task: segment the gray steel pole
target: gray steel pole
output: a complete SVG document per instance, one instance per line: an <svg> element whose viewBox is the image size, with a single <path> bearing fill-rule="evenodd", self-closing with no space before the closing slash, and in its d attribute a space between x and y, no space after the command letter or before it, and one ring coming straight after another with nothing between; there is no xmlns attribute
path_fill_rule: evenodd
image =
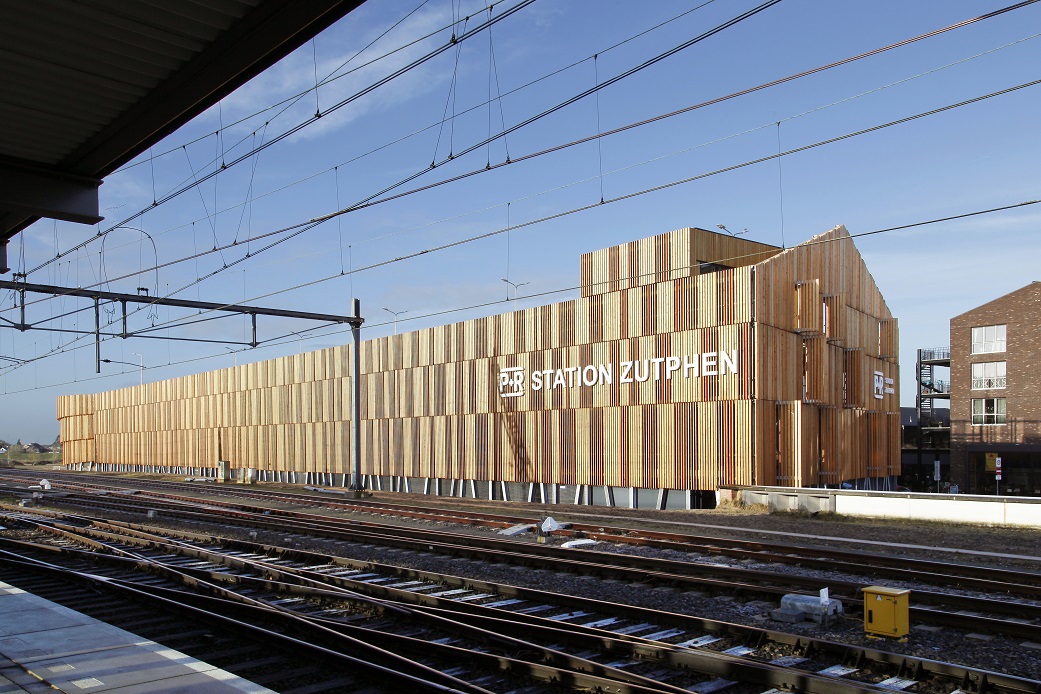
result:
<svg viewBox="0 0 1041 694"><path fill-rule="evenodd" d="M351 441L352 479L350 488L359 492L362 488L360 444L360 341L360 330L362 321L360 314L360 300L355 297L353 306L355 321L351 323L353 342L352 367L352 403L351 407L352 427Z"/></svg>

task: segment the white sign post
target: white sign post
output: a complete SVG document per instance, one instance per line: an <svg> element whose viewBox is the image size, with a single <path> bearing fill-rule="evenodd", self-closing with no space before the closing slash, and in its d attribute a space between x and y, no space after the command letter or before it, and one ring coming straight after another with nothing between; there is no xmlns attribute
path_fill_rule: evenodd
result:
<svg viewBox="0 0 1041 694"><path fill-rule="evenodd" d="M996 495L1000 495L1000 482L1002 478L1002 460L999 455L995 460L995 467Z"/></svg>

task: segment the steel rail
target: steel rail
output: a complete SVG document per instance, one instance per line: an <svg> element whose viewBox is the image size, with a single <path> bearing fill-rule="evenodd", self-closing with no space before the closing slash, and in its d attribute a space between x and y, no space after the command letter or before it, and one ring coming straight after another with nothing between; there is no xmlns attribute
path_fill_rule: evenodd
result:
<svg viewBox="0 0 1041 694"><path fill-rule="evenodd" d="M217 514L223 521L278 532L294 531L352 542L362 541L408 549L418 545L450 555L559 570L587 575L622 577L632 581L711 589L720 592L766 595L777 601L786 593L805 593L808 587L818 591L825 587L850 606L863 606L859 595L862 585L854 582L782 574L766 571L575 549L564 551L551 546L500 539L481 538L442 531L410 529L358 521L342 521L332 517L233 504L240 510L227 508L230 504L218 501L216 508L200 508L196 499L191 509L175 505L166 507L164 513L173 517L206 521L211 514ZM911 614L920 622L1016 635L1032 641L1041 640L1041 624L1026 624L948 612L923 606L948 607L958 611L1007 615L1017 618L1041 619L1041 605L920 590L916 589ZM123 497L115 507L133 512L134 497ZM111 501L95 501L96 497L86 499L93 505L114 507ZM155 508L157 499L149 499L149 504Z"/></svg>
<svg viewBox="0 0 1041 694"><path fill-rule="evenodd" d="M721 538L583 523L570 523L570 528L554 533L564 537L586 537L603 541L648 546L679 551L722 555L765 562L780 563L834 571L833 560L844 561L849 572L896 579L928 582L970 588L1041 597L1041 573L1020 571L884 555L877 553L778 543ZM520 524L535 524L539 520L528 517L436 508L404 508L396 504L366 501L337 501L321 496L287 492L266 492L219 487L220 494L263 499L278 499L293 503L308 502L329 508L387 514L426 520L447 521L486 527L504 527ZM156 486L201 491L200 486L153 480ZM194 497L173 496L186 500Z"/></svg>
<svg viewBox="0 0 1041 694"><path fill-rule="evenodd" d="M133 584L66 568L13 554L0 549L0 564L17 567L21 571L30 571L55 576L66 582L73 581L89 585L92 589L115 595L123 599L130 598L136 601L149 603L154 609L164 613L171 611L186 613L193 619L206 623L215 623L256 639L277 642L280 647L308 653L313 657L320 657L329 661L342 663L345 668L369 674L367 679L378 677L380 681L394 682L401 686L417 687L422 691L450 692L469 691L485 694L487 690L471 687L460 689L419 678L395 668L384 666L275 631L253 624L230 618L219 612L206 611L186 604L182 601L152 594ZM275 613L265 611L268 617Z"/></svg>
<svg viewBox="0 0 1041 694"><path fill-rule="evenodd" d="M735 672L734 668L739 665L742 670L748 667L748 661L741 659L731 659L715 654L710 655L710 661L714 659L714 666L708 666L689 652L658 643L648 642L637 637L627 637L629 646L617 644L620 638L612 634L605 636L599 630L591 629L584 643L588 645L599 642L601 647L605 647L610 651L625 651L632 648L632 654L647 656L646 650L650 649L659 654L659 658L682 667L691 667L697 661L701 670L709 674L734 676ZM909 660L905 657L889 655L889 660L900 658L899 668L901 672L918 672L919 676L926 671L934 674L941 673L948 677L958 676L967 681L972 681L974 677L980 681L994 681L991 673L976 673L972 675L967 674L966 669L925 661ZM761 668L757 668L758 675L766 678L761 680L754 680L760 683L778 685L787 682L790 687L792 674L789 670L778 678L778 671L774 665L769 668ZM820 686L806 688L805 673L799 673L799 681L803 686L802 691L852 691L848 683L844 681L838 689L834 688L834 682L829 678L824 678ZM1031 691L1031 687L1041 684L1015 678L1010 678L1006 685L1013 691ZM547 627L543 626L544 635L554 635L563 639L566 634L562 634L558 627ZM848 651L850 646L833 644L838 646L841 651ZM200 539L206 540L213 539L208 536L199 536ZM277 571L282 574L284 567L278 567ZM453 604L453 620L457 618ZM543 620L528 617L538 622ZM568 637L583 640L579 637L574 636ZM553 634L544 631L549 628ZM466 606L472 609L479 606ZM430 596L418 596L423 599ZM590 642L589 637L595 641ZM313 561L315 557L309 557ZM573 629L573 625L567 625Z"/></svg>
<svg viewBox="0 0 1041 694"><path fill-rule="evenodd" d="M506 631L518 632L516 628L492 632L484 627L452 620L447 613L421 612L418 616L466 627L469 635L478 628L491 640L539 655L538 661L518 660L382 632L376 632L328 620L305 617L308 621L363 639L367 642L380 641L385 649L388 645L417 654L439 651L460 660L486 660L490 665L517 673L523 673L540 680L556 682L596 691L628 692L632 694L682 694L689 691L624 671L506 635ZM753 662L716 653L689 653L679 659L677 667L697 670L707 675L728 674L742 681L771 686L790 688L797 683L812 679L817 686L802 687L802 691L826 694L837 692L879 692L877 688L845 683L837 687L833 678L822 677L780 666ZM243 608L251 610L264 609L254 604L209 596L209 600L221 606L221 614ZM330 597L329 591L281 586L294 595ZM621 654L630 653L637 655L636 646L613 639L617 642L609 651ZM256 584L272 583L256 579L224 575L229 581ZM604 646L603 639L594 635L584 638L584 644ZM216 579L220 574L195 568L192 572ZM528 636L539 631L530 625L523 625L520 632ZM153 592L170 590L141 585L142 590ZM58 547L58 552L64 555L73 554L77 551ZM569 632L557 628L556 636L566 636ZM189 598L180 593L175 593L182 602ZM641 657L649 657L648 652L640 652Z"/></svg>
<svg viewBox="0 0 1041 694"><path fill-rule="evenodd" d="M389 613L397 613L410 621L435 621L450 632L460 632L471 641L479 636L499 647L508 646L519 652L526 652L536 660L512 658L446 644L356 626L273 607L258 600L245 599L231 591L221 591L219 596L202 594L196 597L191 593L139 584L123 579L124 583L146 592L173 595L180 601L193 603L206 599L220 606L220 614L244 610L261 616L263 622L273 622L283 629L306 624L305 635L307 642L338 651L346 649L365 651L369 657L378 654L377 660L392 659L409 671L424 670L429 678L446 680L457 688L451 690L491 694L486 690L406 658L400 653L408 653L410 657L428 659L433 655L448 663L468 662L478 663L487 670L507 672L515 676L528 676L543 682L567 682L574 686L594 690L624 692L631 694L684 694L685 690L504 635L493 633L476 626L455 622L440 615L416 613L409 609L391 606ZM340 591L279 584L273 581L196 568L183 570L185 574L207 582L223 580L232 585L246 585L259 590L325 600L351 601L351 597ZM171 568L160 563L126 562L139 570L168 572ZM57 547L56 552L77 557L77 550ZM22 544L27 548L42 550L44 545ZM0 544L18 547L20 543L0 540ZM121 579L106 577L110 583ZM121 558L108 554L105 559ZM195 586L189 579L185 585ZM361 596L363 602L373 602Z"/></svg>
<svg viewBox="0 0 1041 694"><path fill-rule="evenodd" d="M262 548L269 551L277 550L280 559L290 555L296 561L312 562L331 559L300 550L285 550L281 548L264 546L238 541L227 543L236 546L241 546L246 549L255 550ZM288 568L283 565L272 565L267 562L251 562L263 566L281 581L285 580L291 573L301 573L296 569ZM910 668L919 672L933 672L945 664L932 664L927 667L918 662L908 662L905 657L895 657L892 653L889 657L903 659L899 666L902 671ZM369 590L375 590L379 592L391 590L384 587L359 585L348 580L333 579L333 583L339 583ZM177 535L185 535L192 536L194 540L199 542L214 541L213 536L190 534L185 534L178 532ZM460 604L449 600L441 600L442 605L450 605L454 613L460 609ZM429 606L430 596L419 595L412 598L420 601ZM1039 685L1039 683L1027 683L1021 691L1032 691L1031 688ZM598 629L586 629L594 636L603 633ZM156 537L148 533L144 533L148 542L153 542ZM508 613L511 620L515 620L523 615ZM236 560L230 563L234 567L239 567L244 564ZM527 617L537 625L540 621L537 617ZM956 670L954 674L964 676L964 670ZM322 579L325 583L330 581L330 577L322 575ZM627 637L637 643L641 641L638 637ZM479 606L465 606L469 609L479 609ZM345 560L335 560L339 563L350 564ZM202 556L206 552L201 552L192 556ZM654 643L654 647L662 647L661 643ZM577 628L573 625L568 625L572 629ZM943 674L951 676L946 670ZM845 650L850 646L842 645ZM371 568L373 564L365 564ZM754 633L762 633L754 629ZM409 571L410 575L417 572ZM617 640L616 635L610 635ZM741 627L751 629L753 627ZM956 668L959 666L950 666Z"/></svg>

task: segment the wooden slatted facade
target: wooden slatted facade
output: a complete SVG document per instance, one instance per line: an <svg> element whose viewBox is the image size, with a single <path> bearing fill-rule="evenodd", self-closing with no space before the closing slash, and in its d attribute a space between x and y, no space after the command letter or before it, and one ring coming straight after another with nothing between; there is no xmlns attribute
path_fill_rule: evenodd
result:
<svg viewBox="0 0 1041 694"><path fill-rule="evenodd" d="M370 340L362 344L360 396L363 474L396 478L491 481L654 489L713 490L724 485L817 485L899 473L897 325L846 230L841 226L788 250L692 227L587 254L581 258L582 296L575 300ZM93 462L122 466L212 467L221 459L235 468L342 475L349 472L351 348L344 346L92 395L60 396L58 410L66 464Z"/></svg>

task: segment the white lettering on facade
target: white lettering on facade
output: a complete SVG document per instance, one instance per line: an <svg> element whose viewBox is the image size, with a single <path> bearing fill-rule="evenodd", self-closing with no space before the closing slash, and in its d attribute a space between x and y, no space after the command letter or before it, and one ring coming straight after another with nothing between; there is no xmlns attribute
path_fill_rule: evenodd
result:
<svg viewBox="0 0 1041 694"><path fill-rule="evenodd" d="M576 381L575 376L578 372L580 370L579 367L569 367L563 370L567 373L567 383L568 387L573 387L576 385Z"/></svg>
<svg viewBox="0 0 1041 694"><path fill-rule="evenodd" d="M681 359L677 356L668 356L665 361L666 366L665 375L666 380L671 380L671 377L674 372L680 369Z"/></svg>
<svg viewBox="0 0 1041 694"><path fill-rule="evenodd" d="M885 392L885 381L883 372L873 371L874 395L875 399L883 399Z"/></svg>
<svg viewBox="0 0 1041 694"><path fill-rule="evenodd" d="M555 388L559 387L563 387L566 385L566 381L563 370L558 370L555 372L555 376L552 387Z"/></svg>
<svg viewBox="0 0 1041 694"><path fill-rule="evenodd" d="M596 385L598 379L599 371L595 365L588 365L582 368L582 384L585 386L589 386Z"/></svg>
<svg viewBox="0 0 1041 694"><path fill-rule="evenodd" d="M633 361L624 361L620 365L621 369L620 384L633 383L632 374L632 369Z"/></svg>
<svg viewBox="0 0 1041 694"><path fill-rule="evenodd" d="M686 379L738 373L738 350L732 350L679 356L675 355L645 359L620 361L619 366L619 384L642 383L650 381L672 380L674 376ZM530 390L534 392L561 388L590 387L602 385L612 385L614 381L614 368L612 364L589 364L581 366L572 366L556 369L532 370L530 377ZM523 367L506 367L499 370L498 382L500 397L518 397L524 395L526 376Z"/></svg>
<svg viewBox="0 0 1041 694"><path fill-rule="evenodd" d="M523 367L508 367L500 370L499 379L499 391L501 397L521 397L524 393L524 374Z"/></svg>
<svg viewBox="0 0 1041 694"><path fill-rule="evenodd" d="M724 351L719 352L720 366L720 375L722 375L729 369L730 373L737 374L736 353L737 355L736 349L731 355Z"/></svg>
<svg viewBox="0 0 1041 694"><path fill-rule="evenodd" d="M665 361L665 357L658 357L650 359L650 361L654 366L654 380L657 381L661 380L661 364Z"/></svg>

